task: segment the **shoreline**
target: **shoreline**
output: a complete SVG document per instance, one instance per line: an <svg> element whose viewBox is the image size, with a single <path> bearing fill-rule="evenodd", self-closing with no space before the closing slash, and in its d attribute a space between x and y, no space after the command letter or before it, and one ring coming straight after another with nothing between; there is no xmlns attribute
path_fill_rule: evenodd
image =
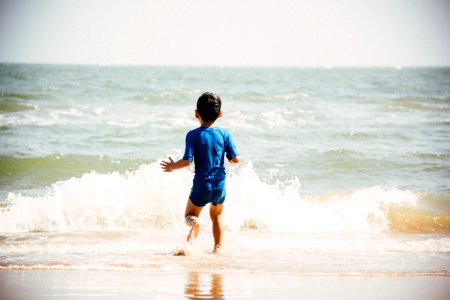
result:
<svg viewBox="0 0 450 300"><path fill-rule="evenodd" d="M199 272L195 270L174 272L162 271L161 272L136 270L126 271L50 270L0 270L0 300L13 299L25 300L34 299L121 299L125 297L132 299L199 299L233 299L237 298L258 299L286 299L290 298L339 299L446 299L450 293L450 276L433 274L375 275L350 274L342 275L320 274L299 275L264 272L247 272L217 271Z"/></svg>
<svg viewBox="0 0 450 300"><path fill-rule="evenodd" d="M316 271L302 272L286 272L280 271L250 270L241 270L237 269L231 270L222 269L218 270L209 270L202 268L198 268L195 270L188 270L184 269L176 270L171 270L147 267L135 267L120 266L108 268L87 268L83 266L79 268L62 264L49 265L44 267L33 265L34 266L18 265L13 266L6 264L0 263L0 272L41 272L45 271L90 272L119 272L123 273L144 272L151 274L183 274L191 272L196 272L205 274L218 273L229 276L235 274L260 275L288 276L309 277L450 277L450 273L446 270L431 272L433 271L424 272L393 271L379 272L373 271L361 272L363 271L321 272Z"/></svg>

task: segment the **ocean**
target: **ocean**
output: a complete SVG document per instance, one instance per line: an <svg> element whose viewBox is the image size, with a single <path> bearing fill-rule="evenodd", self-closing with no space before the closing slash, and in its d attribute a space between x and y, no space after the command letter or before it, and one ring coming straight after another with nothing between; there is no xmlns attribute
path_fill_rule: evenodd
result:
<svg viewBox="0 0 450 300"><path fill-rule="evenodd" d="M307 68L41 65L0 64L0 270L83 270L141 272L217 272L234 274L242 272L268 272L272 274L329 275L450 275L450 68ZM184 243L188 229L184 224L184 211L193 178L193 167L163 174L158 163L168 157L181 158L186 132L199 126L194 114L196 99L205 91L216 92L222 99L223 116L216 125L230 130L242 160L238 166L227 165L227 196L224 212L225 235L222 255L211 255L213 243L208 211L202 211L200 237L191 246ZM172 256L179 248L188 250L188 257Z"/></svg>

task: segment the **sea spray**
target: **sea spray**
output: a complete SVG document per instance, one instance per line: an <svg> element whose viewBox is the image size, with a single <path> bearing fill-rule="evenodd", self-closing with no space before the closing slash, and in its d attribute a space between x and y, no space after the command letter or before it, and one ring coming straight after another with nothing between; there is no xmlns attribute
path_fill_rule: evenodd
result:
<svg viewBox="0 0 450 300"><path fill-rule="evenodd" d="M159 227L176 226L182 220L182 207L184 207L190 186L190 173L186 170L170 174L162 174L158 164L154 163L149 165L142 165L138 170L121 175L117 172L106 174L99 174L95 172L87 173L80 177L58 182L50 186L46 194L42 196L33 196L10 193L8 198L9 205L1 210L1 232L34 231L82 231L105 230L141 230L148 227Z"/></svg>
<svg viewBox="0 0 450 300"><path fill-rule="evenodd" d="M410 191L403 191L393 187L378 187L362 188L352 192L345 192L320 195L301 195L300 183L297 178L274 184L266 183L259 178L250 165L238 169L237 174L229 179L229 194L233 196L232 205L226 209L230 210L227 224L234 229L255 229L273 232L354 232L381 231L388 230L389 221L387 212L391 206L410 207L415 207L418 199L416 195Z"/></svg>
<svg viewBox="0 0 450 300"><path fill-rule="evenodd" d="M21 232L44 231L61 232L84 231L113 231L122 230L151 232L157 230L177 231L184 228L184 210L191 186L193 169L185 169L170 173L162 173L158 161L150 164L141 165L136 171L121 174L117 172L103 174L94 172L87 173L80 177L58 182L49 186L42 195L29 195L11 192L8 196L8 204L0 209L0 232ZM393 209L416 209L420 194L391 187L378 187L362 188L355 191L314 195L302 195L300 182L297 178L271 183L262 180L256 173L251 164L247 163L241 166L229 168L229 177L227 181L227 196L224 213L224 222L227 230L235 232L245 230L255 230L263 232L293 233L312 232L381 232L390 230ZM210 223L206 208L199 220L208 227ZM444 217L443 222L439 227L448 226Z"/></svg>

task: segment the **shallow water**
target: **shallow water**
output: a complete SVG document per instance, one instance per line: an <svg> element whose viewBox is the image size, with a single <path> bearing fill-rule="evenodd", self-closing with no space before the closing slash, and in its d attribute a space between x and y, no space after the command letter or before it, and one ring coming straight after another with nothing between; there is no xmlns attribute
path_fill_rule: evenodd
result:
<svg viewBox="0 0 450 300"><path fill-rule="evenodd" d="M423 299L443 300L448 298L448 289L449 277L424 276L300 276L285 274L278 274L245 272L229 274L225 273L203 272L194 271L188 272L155 272L143 271L126 272L80 271L0 271L0 298L25 300L32 299L91 299L95 298L122 299L127 296L136 299L241 299L290 299L294 298L321 299Z"/></svg>
<svg viewBox="0 0 450 300"><path fill-rule="evenodd" d="M450 159L450 68L349 68L327 69L278 68L134 67L29 65L3 65L0 70L0 269L178 270L203 269L285 272L296 274L448 274L450 262ZM224 218L226 227L225 246L220 260L210 254L212 240L207 212L201 216L202 228L199 240L192 246L185 246L184 208L193 177L192 168L164 175L157 162L168 155L180 157L186 132L199 125L193 114L197 97L205 90L217 92L222 98L224 115L217 125L229 128L244 162L239 166L227 167L229 177ZM174 251L186 247L191 259L172 257Z"/></svg>

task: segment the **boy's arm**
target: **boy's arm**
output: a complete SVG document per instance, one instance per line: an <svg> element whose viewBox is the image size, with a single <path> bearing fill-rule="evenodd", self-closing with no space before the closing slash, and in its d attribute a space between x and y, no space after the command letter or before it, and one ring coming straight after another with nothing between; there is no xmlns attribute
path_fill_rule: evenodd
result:
<svg viewBox="0 0 450 300"><path fill-rule="evenodd" d="M171 157L169 157L169 162L163 160L160 164L160 165L164 172L171 172L174 170L183 168L188 166L191 165L191 162L187 160L181 159L176 162L175 163Z"/></svg>

